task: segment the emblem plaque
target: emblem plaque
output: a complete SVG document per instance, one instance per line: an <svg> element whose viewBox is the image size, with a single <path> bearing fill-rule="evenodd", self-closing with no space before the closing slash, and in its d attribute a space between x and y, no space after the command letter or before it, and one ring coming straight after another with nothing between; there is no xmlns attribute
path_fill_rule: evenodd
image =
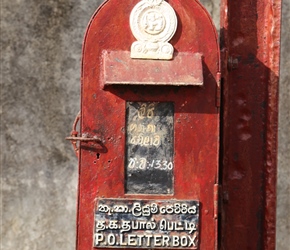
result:
<svg viewBox="0 0 290 250"><path fill-rule="evenodd" d="M177 28L177 18L176 14L174 10L168 3L163 0L141 0L133 9L130 16L130 25L133 35L138 40L134 42L131 47L131 58L152 59L158 59L169 60L173 58L174 47L169 43L168 43L175 33Z"/></svg>

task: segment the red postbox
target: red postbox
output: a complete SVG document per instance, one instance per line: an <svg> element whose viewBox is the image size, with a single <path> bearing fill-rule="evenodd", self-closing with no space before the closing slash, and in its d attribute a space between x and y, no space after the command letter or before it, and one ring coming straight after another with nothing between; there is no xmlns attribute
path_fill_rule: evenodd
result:
<svg viewBox="0 0 290 250"><path fill-rule="evenodd" d="M219 131L220 62L216 31L209 15L197 0L179 0L132 0L128 1L110 0L104 2L91 19L86 34L83 47L81 100L81 112L78 117L81 121L80 136L74 131L71 138L75 146L79 140L79 182L77 232L77 250L114 248L183 249L217 249L217 226Z"/></svg>

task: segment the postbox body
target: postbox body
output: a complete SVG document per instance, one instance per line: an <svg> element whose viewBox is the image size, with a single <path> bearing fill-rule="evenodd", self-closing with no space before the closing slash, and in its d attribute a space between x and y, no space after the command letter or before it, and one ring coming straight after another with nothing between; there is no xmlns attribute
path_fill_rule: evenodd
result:
<svg viewBox="0 0 290 250"><path fill-rule="evenodd" d="M217 199L219 143L219 82L220 62L216 31L208 14L198 1L188 0L172 0L167 2L173 9L177 17L177 30L169 42L175 48L172 60L141 58L132 58L130 54L131 46L136 40L130 26L130 15L133 9L141 1L137 0L122 1L110 0L104 2L91 19L86 34L83 47L81 103L81 135L85 138L98 138L98 140L80 142L79 165L79 189L77 231L77 250L110 248L191 249L216 249L217 241Z"/></svg>

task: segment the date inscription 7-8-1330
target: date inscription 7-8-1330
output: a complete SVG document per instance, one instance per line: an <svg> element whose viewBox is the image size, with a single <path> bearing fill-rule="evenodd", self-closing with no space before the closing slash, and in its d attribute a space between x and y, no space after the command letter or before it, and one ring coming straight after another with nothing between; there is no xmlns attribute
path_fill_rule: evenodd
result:
<svg viewBox="0 0 290 250"><path fill-rule="evenodd" d="M126 119L126 158L125 162L126 176L126 192L133 194L169 194L173 193L173 175L174 163L173 154L174 149L173 145L174 121L174 106L172 102L127 102Z"/></svg>

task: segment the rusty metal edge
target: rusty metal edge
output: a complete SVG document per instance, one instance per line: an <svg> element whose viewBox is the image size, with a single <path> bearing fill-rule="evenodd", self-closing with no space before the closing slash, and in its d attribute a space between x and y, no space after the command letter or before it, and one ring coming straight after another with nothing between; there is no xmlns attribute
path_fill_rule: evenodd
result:
<svg viewBox="0 0 290 250"><path fill-rule="evenodd" d="M270 43L264 44L264 50L267 51L268 66L270 70L268 78L267 97L267 105L266 144L265 163L264 190L265 196L264 205L265 209L264 214L264 220L263 245L265 250L271 250L275 249L276 231L276 204L277 164L278 130L278 94L280 62L280 48L281 26L281 0L260 0L267 2L268 6L266 16L268 16L268 30L266 30L267 40ZM228 52L227 47L230 39L227 32L229 25L228 12L229 0L221 0L220 18L221 36L221 67L224 80L228 78ZM226 142L226 140L221 131L221 150ZM228 96L227 87L223 85L222 92L222 96ZM219 238L219 243L220 249L224 249L222 244L223 238L223 231ZM222 105L228 105L227 100L223 99ZM223 110L223 116L227 117L226 110ZM224 154L221 152L221 163L223 160ZM226 129L225 124L222 124L222 130ZM220 221L220 229L222 223L226 221ZM224 195L222 198L227 199Z"/></svg>
<svg viewBox="0 0 290 250"><path fill-rule="evenodd" d="M265 48L264 48L268 53L268 59L270 72L269 77L268 92L268 96L266 136L266 146L265 183L265 200L264 241L264 249L266 250L275 249L276 231L276 203L277 165L278 129L278 107L279 103L278 96L279 79L280 57L281 17L281 0L271 0L268 6L266 15L269 23L267 35L268 35L268 44L264 44Z"/></svg>

